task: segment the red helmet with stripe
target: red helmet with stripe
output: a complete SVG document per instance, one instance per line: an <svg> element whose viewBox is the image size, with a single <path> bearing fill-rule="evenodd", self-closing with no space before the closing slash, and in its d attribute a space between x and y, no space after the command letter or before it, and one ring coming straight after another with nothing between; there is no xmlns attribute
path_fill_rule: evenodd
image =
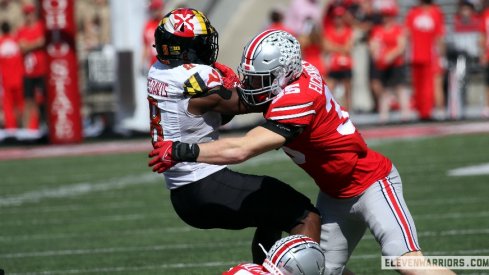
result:
<svg viewBox="0 0 489 275"><path fill-rule="evenodd" d="M245 46L240 64L238 67L238 72L240 76L241 86L240 91L243 99L250 105L259 105L264 104L272 100L287 85L298 78L302 72L302 61L300 45L296 38L286 31L272 29L263 32L257 35Z"/></svg>
<svg viewBox="0 0 489 275"><path fill-rule="evenodd" d="M269 251L265 260L263 266L267 271L274 275L320 275L324 274L325 268L325 258L323 250L320 248L319 244L308 237L303 235L292 235L281 239L276 242Z"/></svg>

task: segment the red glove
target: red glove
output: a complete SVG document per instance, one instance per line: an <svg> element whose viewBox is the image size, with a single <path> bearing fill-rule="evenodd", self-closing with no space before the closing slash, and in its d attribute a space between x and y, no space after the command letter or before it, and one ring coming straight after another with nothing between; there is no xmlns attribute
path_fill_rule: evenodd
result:
<svg viewBox="0 0 489 275"><path fill-rule="evenodd" d="M239 86L240 82L239 78L233 70L229 67L221 63L216 62L212 65L221 73L223 80L223 85L226 89L230 89Z"/></svg>
<svg viewBox="0 0 489 275"><path fill-rule="evenodd" d="M154 149L149 153L149 157L153 159L149 160L148 166L153 167L152 170L154 172L162 173L166 171L179 162L173 160L172 155L174 142L169 140L163 140L154 144Z"/></svg>
<svg viewBox="0 0 489 275"><path fill-rule="evenodd" d="M153 172L163 173L172 167L179 162L194 162L197 160L200 150L198 144L194 144L184 143L177 141L174 142L170 140L165 140L154 143L154 149L149 153L149 157L153 159L149 160L148 166L152 167Z"/></svg>

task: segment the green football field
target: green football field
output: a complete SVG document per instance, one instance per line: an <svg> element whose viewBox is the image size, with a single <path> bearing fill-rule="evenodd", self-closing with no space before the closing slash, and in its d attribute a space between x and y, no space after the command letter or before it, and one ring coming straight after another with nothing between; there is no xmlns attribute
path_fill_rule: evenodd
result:
<svg viewBox="0 0 489 275"><path fill-rule="evenodd" d="M172 208L162 176L151 173L147 165L146 152L128 154L45 158L25 160L0 161L0 268L8 274L218 274L237 263L250 260L250 241L254 231L199 230L191 228L178 219ZM391 141L370 141L371 147L387 155L394 161L403 179L405 198L416 223L420 244L427 255L489 255L489 174L487 166L489 162L489 134L471 135ZM315 201L317 189L309 177L278 150L232 168L244 172L273 175L289 183ZM359 274L380 274L380 248L367 232L348 263L349 268ZM486 168L468 170L463 168L484 164ZM456 273L481 274L484 271L468 270ZM382 271L388 274L398 274L392 271Z"/></svg>

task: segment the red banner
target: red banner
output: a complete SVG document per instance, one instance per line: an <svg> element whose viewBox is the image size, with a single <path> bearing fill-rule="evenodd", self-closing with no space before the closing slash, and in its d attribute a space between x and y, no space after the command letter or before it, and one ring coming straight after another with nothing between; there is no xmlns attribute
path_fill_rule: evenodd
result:
<svg viewBox="0 0 489 275"><path fill-rule="evenodd" d="M44 21L46 28L46 48L49 59L49 71L47 81L47 115L49 130L49 136L50 142L56 144L82 142L82 136L81 113L80 114L81 105L78 81L78 61L77 61L75 40L76 28L74 14L74 0L39 0L41 11L41 15Z"/></svg>

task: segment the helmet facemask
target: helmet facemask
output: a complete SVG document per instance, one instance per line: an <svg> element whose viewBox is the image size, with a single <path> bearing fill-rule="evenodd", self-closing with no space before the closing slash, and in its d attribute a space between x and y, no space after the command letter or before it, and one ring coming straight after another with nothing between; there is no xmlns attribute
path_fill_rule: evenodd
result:
<svg viewBox="0 0 489 275"><path fill-rule="evenodd" d="M271 71L263 72L259 72L247 71L240 66L238 69L238 73L241 85L240 89L242 97L248 105L255 106L266 104L282 91L285 71L283 67L278 67Z"/></svg>

